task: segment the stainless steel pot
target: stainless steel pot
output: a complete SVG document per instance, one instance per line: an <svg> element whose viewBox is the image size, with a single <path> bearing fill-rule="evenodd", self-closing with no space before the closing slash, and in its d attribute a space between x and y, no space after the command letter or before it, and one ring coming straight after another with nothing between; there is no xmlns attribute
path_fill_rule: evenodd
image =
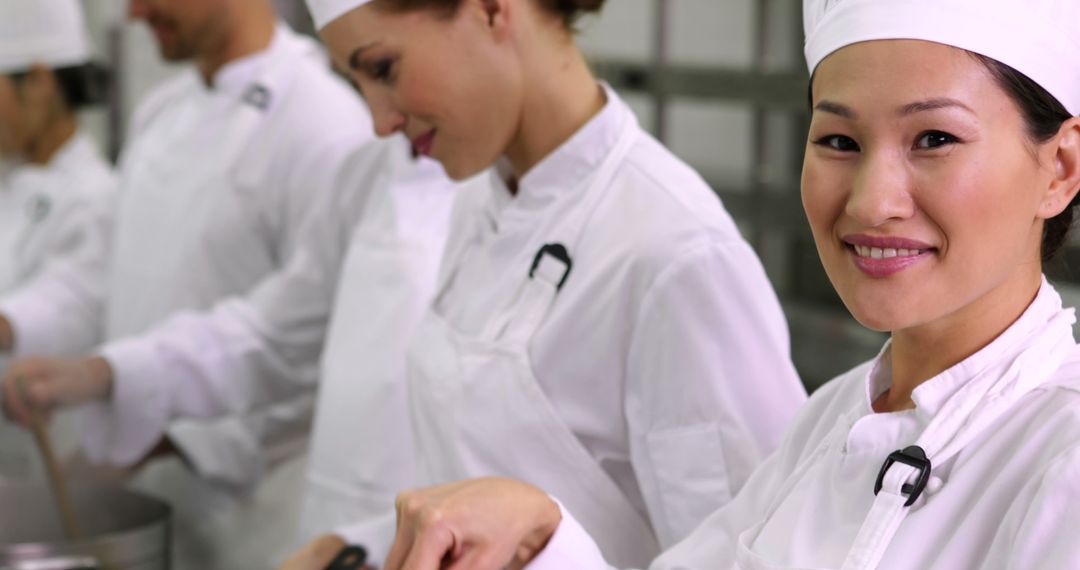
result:
<svg viewBox="0 0 1080 570"><path fill-rule="evenodd" d="M70 490L80 526L85 537L78 541L65 540L58 513L48 488L42 485L2 483L0 487L0 570L169 570L170 509L165 503L121 488L80 485L73 485Z"/></svg>

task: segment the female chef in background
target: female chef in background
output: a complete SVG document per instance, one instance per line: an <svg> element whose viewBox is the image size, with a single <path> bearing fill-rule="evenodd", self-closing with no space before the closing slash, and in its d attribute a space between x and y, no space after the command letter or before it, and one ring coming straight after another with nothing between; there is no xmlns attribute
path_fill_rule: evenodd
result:
<svg viewBox="0 0 1080 570"><path fill-rule="evenodd" d="M90 44L78 0L42 0L34 2L4 3L0 8L0 162L0 263L0 293L25 285L56 256L70 255L84 241L93 237L85 226L96 223L92 212L107 208L116 182L111 167L89 136L80 129L76 112L86 106L103 102L105 87L102 72L92 64Z"/></svg>
<svg viewBox="0 0 1080 570"><path fill-rule="evenodd" d="M653 569L782 568L1080 568L1080 508L1080 354L1071 334L1074 316L1042 274L1043 263L1064 243L1080 184L1080 54L1075 27L1080 18L1080 2L1053 0L807 0L805 10L813 111L802 182L804 204L823 264L846 306L866 327L893 332L880 355L816 392L787 435L781 449L762 465L735 499L652 565ZM532 569L608 569L606 545L593 543L575 521L576 511L564 502L562 511L542 490L509 480L488 479L408 493L399 498L399 534L385 569L499 568L513 560Z"/></svg>
<svg viewBox="0 0 1080 570"><path fill-rule="evenodd" d="M558 492L617 561L639 565L677 541L737 492L759 461L771 451L805 396L789 359L788 337L782 312L758 259L704 180L643 131L619 95L593 77L572 38L572 23L583 13L600 11L602 0L311 0L312 13L337 64L351 73L372 109L378 134L405 133L418 153L436 158L453 178L462 179L495 165L494 174L483 178L475 206L452 230L436 300L411 345L409 361L411 412L423 478L435 483L491 473L524 478Z"/></svg>
<svg viewBox="0 0 1080 570"><path fill-rule="evenodd" d="M105 88L103 73L92 63L92 52L80 3L76 0L36 0L32 2L5 2L0 5L0 295L34 286L35 280L45 275L72 270L73 266L98 263L104 247L99 243L106 231L116 181L111 167L88 134L81 130L77 111L103 101ZM0 421L0 478L31 478L39 467L30 434ZM74 446L74 430L66 427L53 432L61 447ZM0 357L0 372L7 366L6 358Z"/></svg>

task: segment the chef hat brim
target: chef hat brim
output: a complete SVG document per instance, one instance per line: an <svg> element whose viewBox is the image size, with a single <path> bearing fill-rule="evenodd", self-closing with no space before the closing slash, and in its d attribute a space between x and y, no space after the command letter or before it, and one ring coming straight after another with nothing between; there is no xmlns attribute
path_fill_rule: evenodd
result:
<svg viewBox="0 0 1080 570"><path fill-rule="evenodd" d="M828 55L848 45L872 40L903 39L924 40L964 49L1004 63L1026 75L1053 95L1074 115L1080 115L1080 34L1070 32L1080 20L1058 21L1065 16L1080 15L1080 2L998 0L987 0L978 3L962 0L842 0L828 8L822 8L820 0L806 2L807 34L805 53L811 74Z"/></svg>

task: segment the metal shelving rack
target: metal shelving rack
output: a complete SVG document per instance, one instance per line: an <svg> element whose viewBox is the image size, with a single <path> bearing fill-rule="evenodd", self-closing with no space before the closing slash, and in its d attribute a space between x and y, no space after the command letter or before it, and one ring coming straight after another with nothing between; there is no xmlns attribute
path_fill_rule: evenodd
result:
<svg viewBox="0 0 1080 570"><path fill-rule="evenodd" d="M653 108L654 122L650 129L662 142L669 136L667 118L673 98L731 102L751 108L754 139L750 181L709 180L711 184L759 254L783 302L791 331L793 359L809 389L814 389L832 377L875 355L885 336L865 329L853 320L837 298L820 265L799 198L798 184L808 121L807 96L808 76L802 63L802 32L800 18L789 18L778 25L773 10L788 8L800 14L800 0L759 0L754 3L753 22L755 37L751 66L745 70L675 65L668 61L672 0L654 0L652 61L646 63L592 58L594 71L619 91L647 96ZM795 69L777 65L776 39L793 39ZM779 145L787 145L788 161L774 162L769 157ZM780 137L768 125L778 119L785 127Z"/></svg>

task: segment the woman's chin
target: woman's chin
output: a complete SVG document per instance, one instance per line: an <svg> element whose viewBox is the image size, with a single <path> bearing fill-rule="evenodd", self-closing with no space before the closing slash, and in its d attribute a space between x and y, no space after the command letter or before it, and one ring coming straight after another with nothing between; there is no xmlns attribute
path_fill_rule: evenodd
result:
<svg viewBox="0 0 1080 570"><path fill-rule="evenodd" d="M479 174L485 170L487 166L474 164L468 161L457 160L438 157L431 157L441 164L447 176L455 181L463 181Z"/></svg>
<svg viewBox="0 0 1080 570"><path fill-rule="evenodd" d="M863 326L871 330L879 332L891 332L908 328L916 325L918 320L912 308L893 303L869 300L851 302L845 299L844 302L852 316Z"/></svg>

